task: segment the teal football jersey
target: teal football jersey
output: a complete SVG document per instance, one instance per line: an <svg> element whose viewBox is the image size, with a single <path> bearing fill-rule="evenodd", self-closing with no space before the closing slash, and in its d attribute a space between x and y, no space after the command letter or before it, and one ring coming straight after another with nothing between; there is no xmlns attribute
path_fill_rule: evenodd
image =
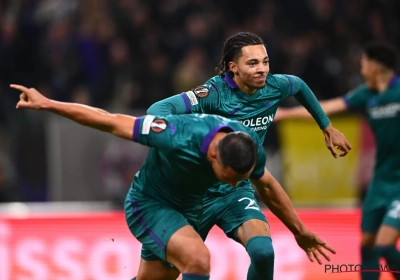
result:
<svg viewBox="0 0 400 280"><path fill-rule="evenodd" d="M249 95L240 90L229 74L223 77L216 76L207 81L203 86L200 86L191 91L182 93L187 105L187 110L193 113L199 113L216 114L231 119L240 121L246 126L255 131L263 142L267 131L282 100L287 97L298 91L299 83L299 78L288 75L276 75L268 74L266 81L266 86L258 90L254 94Z"/></svg>
<svg viewBox="0 0 400 280"><path fill-rule="evenodd" d="M297 93L306 88L313 96L312 92L304 82L296 76L279 74L268 74L265 87L258 89L254 94L250 95L246 94L238 87L229 72L224 77L216 76L207 81L204 85L197 87L191 91L185 92L181 94L186 104L186 111L192 113L203 113L219 115L233 120L237 120L257 133L262 143L264 141L267 131L273 121L277 109L282 101L286 98ZM210 188L209 192L217 195L227 193L233 190L228 185L219 183ZM250 187L247 181L243 181L240 185Z"/></svg>
<svg viewBox="0 0 400 280"><path fill-rule="evenodd" d="M215 134L223 128L229 128L233 131L240 131L249 134L255 142L258 148L258 160L250 178L259 179L264 173L266 157L265 152L256 133L239 122L216 116L201 114L188 114L190 115L147 116L136 119L134 130L133 140L144 145L151 147L148 155L141 169L134 177L135 187L130 189L130 194L142 193L167 204L179 211L187 211L194 208L201 208L201 201L210 185L216 184L218 180L207 157L208 148Z"/></svg>
<svg viewBox="0 0 400 280"><path fill-rule="evenodd" d="M376 157L374 177L374 181L381 181L400 182L400 147L399 143L400 135L400 79L395 76L391 81L386 91L381 94L375 91L371 90L364 84L347 94L344 98L349 108L353 108L361 110L365 113L368 122L373 132L376 146Z"/></svg>
<svg viewBox="0 0 400 280"><path fill-rule="evenodd" d="M240 89L235 82L231 72L229 72L222 76L219 75L212 78L204 84L184 93L167 98L152 105L148 110L148 114L168 114L202 113L219 115L233 120L237 120L257 133L263 143L267 131L273 120L277 109L284 98L293 95L308 110L317 122L321 129L326 128L330 122L315 96L306 84L298 77L290 75L278 74L277 75L269 74L266 79L266 83L264 87L259 89L252 95L247 94ZM226 193L232 190L230 186L222 184L218 184L209 189L212 194L219 195ZM246 185L247 188L251 189L251 185L247 181L243 181L242 186Z"/></svg>

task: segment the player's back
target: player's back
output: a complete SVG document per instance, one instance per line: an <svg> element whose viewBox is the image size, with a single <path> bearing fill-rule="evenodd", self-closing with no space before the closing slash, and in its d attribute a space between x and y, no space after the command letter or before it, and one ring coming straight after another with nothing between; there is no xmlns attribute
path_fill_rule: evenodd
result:
<svg viewBox="0 0 400 280"><path fill-rule="evenodd" d="M156 117L152 122L157 122L163 124L162 129L158 128L149 130L148 134L140 136L143 138L150 137L157 140L148 140L158 144L151 148L147 157L141 169L136 175L129 194L141 195L145 195L166 203L180 211L193 210L193 208L201 208L201 200L206 192L207 188L218 182L211 165L207 158L207 152L211 141L217 132L224 128L231 130L243 131L250 133L257 145L259 141L255 133L238 122L226 119L218 116L192 114L190 115L172 115L160 117ZM144 119L142 128L147 134L147 129L143 128L146 121ZM146 142L143 140L138 142Z"/></svg>

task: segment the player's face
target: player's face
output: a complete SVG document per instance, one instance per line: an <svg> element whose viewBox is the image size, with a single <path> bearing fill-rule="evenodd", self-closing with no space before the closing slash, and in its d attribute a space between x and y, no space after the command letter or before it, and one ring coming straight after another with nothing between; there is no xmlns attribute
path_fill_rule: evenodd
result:
<svg viewBox="0 0 400 280"><path fill-rule="evenodd" d="M361 60L361 67L360 71L368 87L373 89L376 85L376 80L375 76L376 77L379 71L379 65L373 60L369 59L366 55L362 55Z"/></svg>
<svg viewBox="0 0 400 280"><path fill-rule="evenodd" d="M269 72L269 60L268 55L266 49L264 45L254 45L252 46L247 46L242 48L242 55L238 58L236 62L230 62L230 70L235 74L234 79L237 84L241 89L246 88L250 89L250 94L252 90L254 91L265 86L265 81L267 76Z"/></svg>
<svg viewBox="0 0 400 280"><path fill-rule="evenodd" d="M248 173L243 174L239 173L238 173L232 169L233 168L223 166L221 162L219 160L215 160L217 161L214 161L212 165L213 165L214 172L216 176L219 180L220 182L228 184L232 186L232 187L236 187L239 181L245 180L245 179L249 178L250 175L252 171L251 169Z"/></svg>

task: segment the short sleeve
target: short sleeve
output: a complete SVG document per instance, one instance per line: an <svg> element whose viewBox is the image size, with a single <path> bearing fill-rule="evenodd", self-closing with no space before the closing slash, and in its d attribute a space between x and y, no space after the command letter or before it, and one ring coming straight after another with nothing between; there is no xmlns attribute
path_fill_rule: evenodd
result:
<svg viewBox="0 0 400 280"><path fill-rule="evenodd" d="M212 114L217 111L219 102L219 96L218 91L215 85L211 83L207 83L197 87L189 91L182 93L181 95L185 102L186 106L186 112L195 113L203 113Z"/></svg>
<svg viewBox="0 0 400 280"><path fill-rule="evenodd" d="M369 92L367 87L365 84L358 87L346 94L343 98L349 108L358 109L365 109L369 97L368 92Z"/></svg>
<svg viewBox="0 0 400 280"><path fill-rule="evenodd" d="M136 118L134 128L133 137L133 141L151 147L162 150L164 152L173 151L176 141L172 141L176 134L180 125L179 118L173 115L163 116L159 116L147 115L145 116Z"/></svg>

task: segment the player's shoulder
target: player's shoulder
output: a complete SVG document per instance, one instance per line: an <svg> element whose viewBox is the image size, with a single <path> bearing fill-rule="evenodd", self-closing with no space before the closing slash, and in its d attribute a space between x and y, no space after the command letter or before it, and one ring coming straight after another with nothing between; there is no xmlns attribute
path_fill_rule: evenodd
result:
<svg viewBox="0 0 400 280"><path fill-rule="evenodd" d="M296 76L284 74L275 74L269 73L267 77L266 82L267 87L264 88L267 90L274 90L285 91L291 87L293 82L295 82L295 78L297 78Z"/></svg>
<svg viewBox="0 0 400 280"><path fill-rule="evenodd" d="M297 82L302 79L294 75L286 74L275 74L269 73L267 77L266 83L271 86L274 86L278 88L286 87L291 85L292 83Z"/></svg>
<svg viewBox="0 0 400 280"><path fill-rule="evenodd" d="M217 99L220 97L220 93L223 92L223 81L221 77L219 76L214 76L206 81L204 84L196 86L191 90L189 92L195 95L198 100L202 100L203 99L208 100L213 99Z"/></svg>
<svg viewBox="0 0 400 280"><path fill-rule="evenodd" d="M223 78L219 75L215 75L217 76L214 76L208 79L205 84L210 84L211 86L211 84L220 87L223 82Z"/></svg>
<svg viewBox="0 0 400 280"><path fill-rule="evenodd" d="M270 87L279 88L279 83L281 79L280 74L275 74L269 73L267 76L266 80L266 84Z"/></svg>
<svg viewBox="0 0 400 280"><path fill-rule="evenodd" d="M373 94L373 90L372 92L368 87L366 83L364 83L350 90L347 94L347 96L350 96L364 94L364 95Z"/></svg>
<svg viewBox="0 0 400 280"><path fill-rule="evenodd" d="M223 76L219 75L216 75L208 80L204 85L208 87L211 91L214 91L221 95L221 94L225 92L230 91L230 88Z"/></svg>
<svg viewBox="0 0 400 280"><path fill-rule="evenodd" d="M223 89L224 82L221 76L217 75L218 76L214 76L208 79L203 85L204 86L210 89L210 90L219 91L222 89Z"/></svg>
<svg viewBox="0 0 400 280"><path fill-rule="evenodd" d="M204 84L193 89L194 94L196 95L198 99L204 99L208 101L208 102L213 101L213 102L225 100L230 98L231 94L231 89L229 85L227 83L223 76L219 75L216 75L207 80Z"/></svg>

